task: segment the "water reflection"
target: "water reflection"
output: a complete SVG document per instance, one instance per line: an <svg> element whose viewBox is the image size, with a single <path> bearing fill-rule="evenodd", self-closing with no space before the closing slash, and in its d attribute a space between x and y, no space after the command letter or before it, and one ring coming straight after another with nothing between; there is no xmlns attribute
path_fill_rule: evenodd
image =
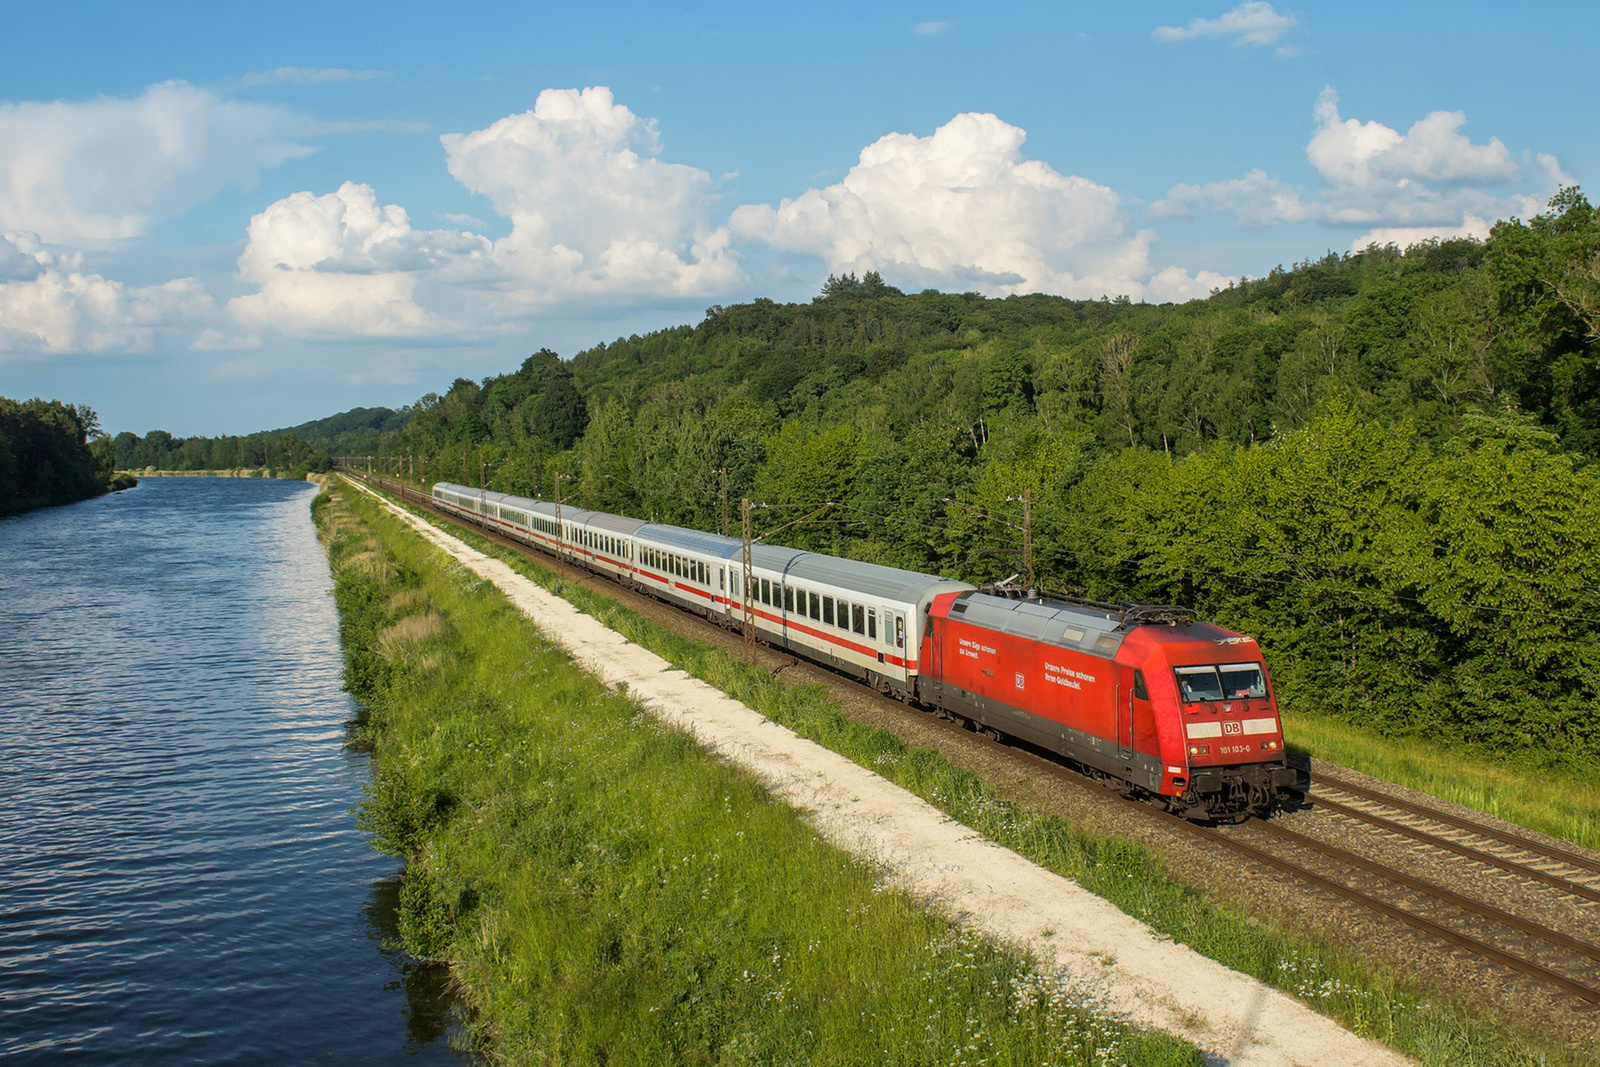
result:
<svg viewBox="0 0 1600 1067"><path fill-rule="evenodd" d="M405 1001L402 1011L408 1031L407 1052L417 1053L447 1039L460 1039L462 1035L455 1009L455 998L448 969L443 965L414 959L402 950L398 922L399 895L403 876L398 874L372 883L371 894L362 915L369 938L392 967L395 977L384 986L386 990L404 993Z"/></svg>
<svg viewBox="0 0 1600 1067"><path fill-rule="evenodd" d="M454 1063L449 986L436 969L414 964L393 947L396 862L367 848L350 815L368 775L366 756L345 746L345 723L357 710L342 689L338 629L326 561L309 519L310 486L274 480L150 479L129 493L0 521L0 940L0 1059L105 1063L168 1061Z"/></svg>

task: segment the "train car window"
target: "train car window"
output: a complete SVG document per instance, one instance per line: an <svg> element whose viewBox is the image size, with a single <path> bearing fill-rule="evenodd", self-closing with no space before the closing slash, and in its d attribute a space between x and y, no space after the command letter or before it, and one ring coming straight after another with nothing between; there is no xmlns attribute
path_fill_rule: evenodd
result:
<svg viewBox="0 0 1600 1067"><path fill-rule="evenodd" d="M822 599L822 621L827 624L833 624L834 620L834 601L832 597L824 596Z"/></svg>
<svg viewBox="0 0 1600 1067"><path fill-rule="evenodd" d="M813 592L809 594L809 617L814 620L820 620L820 602L818 593Z"/></svg>
<svg viewBox="0 0 1600 1067"><path fill-rule="evenodd" d="M760 579L760 599L762 603L770 606L771 602L771 589L769 579Z"/></svg>
<svg viewBox="0 0 1600 1067"><path fill-rule="evenodd" d="M1144 674L1141 670L1136 669L1134 673L1133 688L1133 694L1135 698L1145 700L1150 699Z"/></svg>
<svg viewBox="0 0 1600 1067"><path fill-rule="evenodd" d="M866 613L867 625L867 635L870 640L876 640L877 634L877 624L876 609L872 608L868 608Z"/></svg>
<svg viewBox="0 0 1600 1067"><path fill-rule="evenodd" d="M895 647L903 649L905 646L905 628L903 616L897 614L895 617Z"/></svg>
<svg viewBox="0 0 1600 1067"><path fill-rule="evenodd" d="M856 604L852 606L852 631L858 635L865 633L865 615L863 606Z"/></svg>
<svg viewBox="0 0 1600 1067"><path fill-rule="evenodd" d="M784 586L784 608L786 612L792 613L795 607L794 600L794 590L792 587Z"/></svg>

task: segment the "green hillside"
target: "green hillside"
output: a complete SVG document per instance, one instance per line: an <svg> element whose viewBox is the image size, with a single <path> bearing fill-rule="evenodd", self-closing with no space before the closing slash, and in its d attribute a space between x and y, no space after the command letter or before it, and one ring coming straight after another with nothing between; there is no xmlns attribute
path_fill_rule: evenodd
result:
<svg viewBox="0 0 1600 1067"><path fill-rule="evenodd" d="M414 410L408 407L398 411L384 407L358 407L341 413L272 432L292 434L316 449L335 454L363 454L378 445L383 435L399 430L409 422Z"/></svg>

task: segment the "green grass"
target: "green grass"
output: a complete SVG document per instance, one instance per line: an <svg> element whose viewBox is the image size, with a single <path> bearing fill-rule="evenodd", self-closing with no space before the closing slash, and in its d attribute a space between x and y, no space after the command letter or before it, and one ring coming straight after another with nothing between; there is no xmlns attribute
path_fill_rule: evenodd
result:
<svg viewBox="0 0 1600 1067"><path fill-rule="evenodd" d="M1479 753L1458 751L1421 740L1388 739L1346 722L1284 711L1285 732L1292 746L1310 754L1588 847L1600 849L1600 785L1593 774L1560 767L1531 767L1510 761L1498 762Z"/></svg>
<svg viewBox="0 0 1600 1067"><path fill-rule="evenodd" d="M1413 988L1392 972L1300 936L1274 928L1190 890L1168 874L1147 850L1126 840L1082 834L1059 818L1034 812L1005 799L1003 788L955 766L933 751L909 747L893 734L851 721L819 686L789 685L737 657L662 628L585 585L568 582L528 558L482 537L469 526L422 516L558 594L621 634L795 731L896 782L992 840L1078 882L1159 931L1228 966L1279 987L1363 1035L1380 1040L1431 1065L1548 1065L1589 1062L1586 1056L1568 1060L1561 1050L1452 998Z"/></svg>
<svg viewBox="0 0 1600 1067"><path fill-rule="evenodd" d="M319 496L316 511L334 567L350 689L366 704L351 733L373 756L373 784L357 818L378 848L407 857L398 924L409 952L449 963L461 986L474 1045L493 1060L543 1064L1200 1064L1198 1050L1169 1036L1128 1030L1063 1001L1026 958L967 934L883 883L878 871L820 840L795 810L769 797L749 774L715 757L576 666L490 586L443 557L392 517L347 493Z"/></svg>

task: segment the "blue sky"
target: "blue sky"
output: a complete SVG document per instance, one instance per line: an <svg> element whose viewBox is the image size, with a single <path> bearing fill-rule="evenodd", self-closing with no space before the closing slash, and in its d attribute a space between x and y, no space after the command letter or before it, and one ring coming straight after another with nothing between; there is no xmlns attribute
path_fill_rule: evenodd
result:
<svg viewBox="0 0 1600 1067"><path fill-rule="evenodd" d="M360 404L400 405L453 380L505 371L542 346L569 355L598 341L699 318L707 306L753 298L808 299L830 271L877 269L901 287L1183 300L1235 277L1366 243L1485 231L1496 218L1536 211L1561 182L1591 183L1600 163L1591 6L1574 4L1211 3L1083 4L536 5L324 4L3 5L0 30L10 44L0 83L0 395L47 395L94 406L108 430L224 433L282 426Z"/></svg>

